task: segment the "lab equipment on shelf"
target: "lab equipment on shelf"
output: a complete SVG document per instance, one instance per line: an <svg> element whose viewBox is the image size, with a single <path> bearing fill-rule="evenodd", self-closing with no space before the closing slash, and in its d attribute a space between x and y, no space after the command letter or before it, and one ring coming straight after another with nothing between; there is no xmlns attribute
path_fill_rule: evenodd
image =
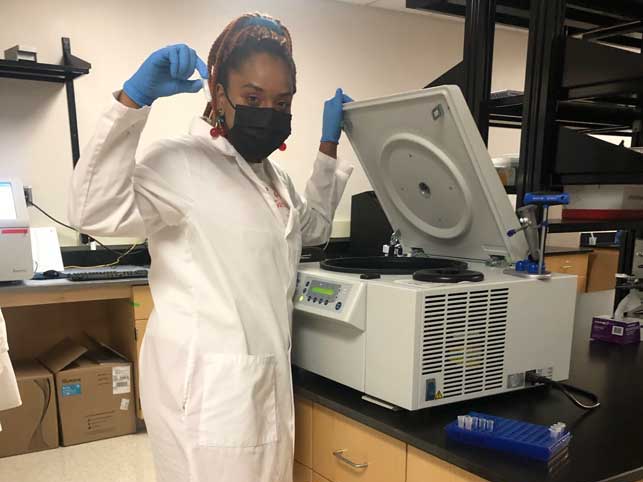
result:
<svg viewBox="0 0 643 482"><path fill-rule="evenodd" d="M22 181L15 179L0 179L0 282L8 282L26 280L31 278L34 272L29 220Z"/></svg>

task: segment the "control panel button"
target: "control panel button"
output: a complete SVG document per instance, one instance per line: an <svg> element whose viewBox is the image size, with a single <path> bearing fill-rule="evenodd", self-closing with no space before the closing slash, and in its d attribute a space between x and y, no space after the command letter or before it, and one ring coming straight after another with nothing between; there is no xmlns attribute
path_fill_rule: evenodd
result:
<svg viewBox="0 0 643 482"><path fill-rule="evenodd" d="M317 297L313 298L313 303L316 303L317 302L317 298L315 298Z"/></svg>
<svg viewBox="0 0 643 482"><path fill-rule="evenodd" d="M304 288L303 291L303 293L306 293L307 292L307 288Z"/></svg>
<svg viewBox="0 0 643 482"><path fill-rule="evenodd" d="M325 300L324 303L324 305L328 305L329 301L330 300Z"/></svg>
<svg viewBox="0 0 643 482"><path fill-rule="evenodd" d="M308 287L310 285L310 281L307 281L306 283L306 287Z"/></svg>
<svg viewBox="0 0 643 482"><path fill-rule="evenodd" d="M311 297L309 296L307 299L308 303L309 302L311 301Z"/></svg>
<svg viewBox="0 0 643 482"><path fill-rule="evenodd" d="M337 302L335 306L335 308L336 310L340 310L342 307L342 302Z"/></svg>

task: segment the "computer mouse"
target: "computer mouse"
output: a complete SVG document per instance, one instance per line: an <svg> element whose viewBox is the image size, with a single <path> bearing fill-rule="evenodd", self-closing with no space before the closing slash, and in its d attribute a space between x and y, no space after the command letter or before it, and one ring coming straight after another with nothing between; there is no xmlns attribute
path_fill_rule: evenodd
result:
<svg viewBox="0 0 643 482"><path fill-rule="evenodd" d="M44 278L51 279L59 278L61 275L62 274L58 271L54 270L48 270L44 272L43 273Z"/></svg>

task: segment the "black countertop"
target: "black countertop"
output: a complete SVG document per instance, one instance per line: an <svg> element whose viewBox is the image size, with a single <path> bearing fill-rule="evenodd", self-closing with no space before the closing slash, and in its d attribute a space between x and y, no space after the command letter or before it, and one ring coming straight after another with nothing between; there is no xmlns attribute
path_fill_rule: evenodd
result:
<svg viewBox="0 0 643 482"><path fill-rule="evenodd" d="M298 368L294 369L295 393L338 412L493 482L530 482L540 481L589 482L636 482L643 479L643 422L640 417L643 406L643 351L638 344L622 346L589 341L590 320L575 326L570 383L592 391L600 397L602 405L594 411L586 412L576 407L559 392L542 387L412 412L405 411L395 412L362 401L360 393ZM573 436L568 452L549 465L490 451L456 444L447 440L443 428L458 415L465 414L472 410L534 423L548 425L560 421L566 422Z"/></svg>

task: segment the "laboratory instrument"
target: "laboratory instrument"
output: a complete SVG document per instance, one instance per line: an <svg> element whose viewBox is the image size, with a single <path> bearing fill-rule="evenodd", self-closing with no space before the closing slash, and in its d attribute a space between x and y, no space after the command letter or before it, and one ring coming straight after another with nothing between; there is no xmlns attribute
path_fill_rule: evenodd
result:
<svg viewBox="0 0 643 482"><path fill-rule="evenodd" d="M570 444L571 436L564 423L558 422L549 426L533 424L476 412L472 412L467 415L458 416L456 420L444 427L448 437L458 442L479 447L501 451L542 461L548 461L557 455Z"/></svg>
<svg viewBox="0 0 643 482"><path fill-rule="evenodd" d="M17 179L0 179L0 282L10 282L30 279L34 272L28 213L22 182Z"/></svg>
<svg viewBox="0 0 643 482"><path fill-rule="evenodd" d="M532 371L557 381L568 378L576 294L576 277L564 274L553 274L546 280L508 275L503 270L527 256L528 247L523 235L507 236L507 231L521 228L460 90L449 85L345 105L345 130L394 230L392 249L403 256L381 256L338 259L300 265L295 296L293 327L293 364L362 392L367 400L386 406L413 410L527 388L526 373Z"/></svg>
<svg viewBox="0 0 643 482"><path fill-rule="evenodd" d="M4 51L4 55L6 60L18 61L24 61L37 62L37 49L38 48L21 44L20 45L16 45Z"/></svg>

